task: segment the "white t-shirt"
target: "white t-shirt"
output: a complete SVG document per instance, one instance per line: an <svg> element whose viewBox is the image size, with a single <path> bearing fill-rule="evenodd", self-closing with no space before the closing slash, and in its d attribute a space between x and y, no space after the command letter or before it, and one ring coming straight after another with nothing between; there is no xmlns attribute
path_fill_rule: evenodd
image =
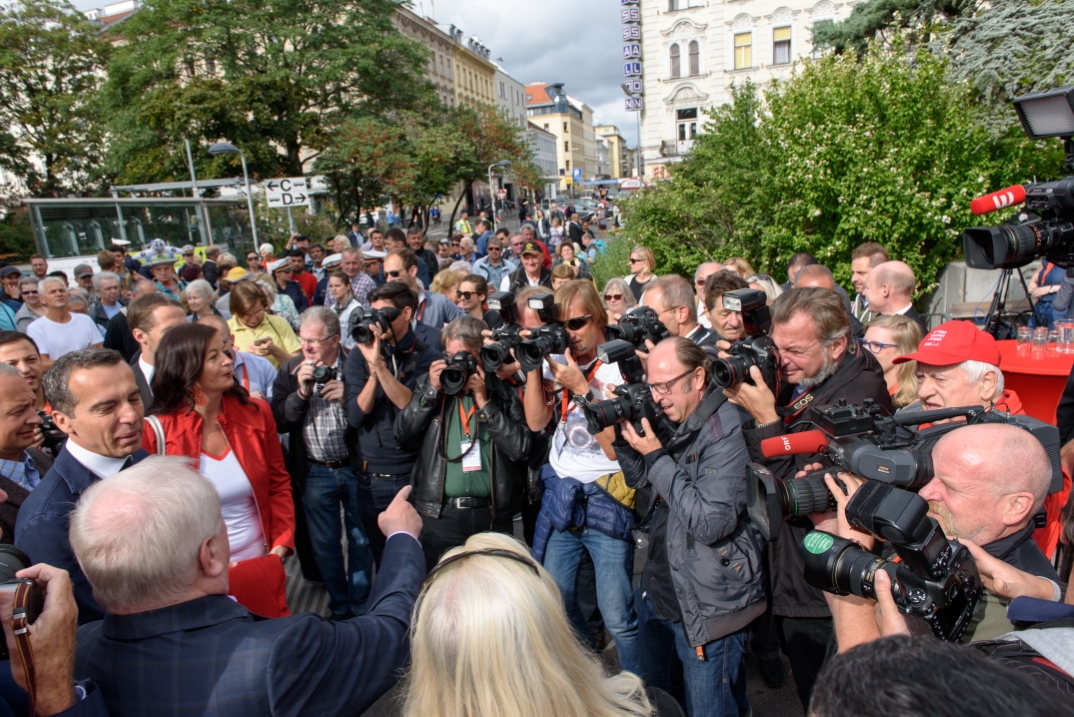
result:
<svg viewBox="0 0 1074 717"><path fill-rule="evenodd" d="M266 550L261 523L251 484L230 447L223 457L218 459L203 452L200 456L199 473L213 484L220 496L222 515L226 523L231 551L231 560L238 561L265 556Z"/></svg>
<svg viewBox="0 0 1074 717"><path fill-rule="evenodd" d="M43 315L29 324L26 333L36 342L41 354L46 354L53 361L72 351L83 349L102 343L102 337L95 322L87 315L72 312L70 321L66 323L57 323Z"/></svg>
<svg viewBox="0 0 1074 717"><path fill-rule="evenodd" d="M594 436L587 432L584 412L571 400L565 421L560 421L556 428L548 462L559 477L572 477L582 483L592 482L603 476L621 470L617 461L609 460ZM605 400L604 386L610 384L617 386L624 384L624 380L618 366L601 364L589 383L594 395L592 401ZM563 355L551 355L553 361L566 365L567 361ZM551 381L552 375L546 363L543 368L544 379ZM584 375L588 376L593 364L579 365ZM557 394L557 401L562 401L561 394Z"/></svg>

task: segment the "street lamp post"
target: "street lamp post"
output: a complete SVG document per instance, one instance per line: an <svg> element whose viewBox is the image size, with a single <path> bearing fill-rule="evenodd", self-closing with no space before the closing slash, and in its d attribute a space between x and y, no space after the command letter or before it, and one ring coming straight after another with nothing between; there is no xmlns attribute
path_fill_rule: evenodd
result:
<svg viewBox="0 0 1074 717"><path fill-rule="evenodd" d="M496 222L496 199L493 186L492 173L493 168L509 168L512 166L512 162L508 160L504 160L491 164L488 168L488 180L490 191L490 199L492 202L493 218L493 230L497 229Z"/></svg>
<svg viewBox="0 0 1074 717"><path fill-rule="evenodd" d="M255 252L258 248L259 240L256 225L256 217L254 213L254 209L251 190L244 152L232 144L227 142L219 142L212 145L208 150L211 155L239 154L241 160L252 233Z"/></svg>

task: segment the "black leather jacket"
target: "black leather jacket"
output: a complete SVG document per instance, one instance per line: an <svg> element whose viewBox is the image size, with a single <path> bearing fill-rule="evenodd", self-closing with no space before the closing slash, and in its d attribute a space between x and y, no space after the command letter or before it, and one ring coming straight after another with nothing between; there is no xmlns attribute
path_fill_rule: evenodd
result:
<svg viewBox="0 0 1074 717"><path fill-rule="evenodd" d="M492 514L514 513L526 497L528 456L532 445L532 438L527 426L523 407L515 392L502 385L498 379L493 378L490 383L488 404L475 414L480 422L484 422L491 440ZM441 416L446 396L430 384L427 375L420 378L410 402L396 417L393 427L395 439L401 445L407 445L421 438L421 450L410 477L413 490L411 498L418 512L432 518L439 518L443 506L446 465L438 446L442 443ZM454 402L449 400L448 407L454 407Z"/></svg>

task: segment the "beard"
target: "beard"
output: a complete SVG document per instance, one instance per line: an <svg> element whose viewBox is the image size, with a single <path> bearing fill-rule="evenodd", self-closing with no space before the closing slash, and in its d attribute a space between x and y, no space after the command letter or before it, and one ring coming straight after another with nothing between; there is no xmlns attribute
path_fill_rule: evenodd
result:
<svg viewBox="0 0 1074 717"><path fill-rule="evenodd" d="M804 378L797 383L798 387L812 388L821 384L833 375L837 369L838 365L834 359L826 353L823 365L818 373L811 377Z"/></svg>

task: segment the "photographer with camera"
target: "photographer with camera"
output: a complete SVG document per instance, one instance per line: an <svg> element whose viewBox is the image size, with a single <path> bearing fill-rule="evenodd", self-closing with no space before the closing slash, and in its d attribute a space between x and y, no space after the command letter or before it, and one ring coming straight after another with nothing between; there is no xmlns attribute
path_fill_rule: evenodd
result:
<svg viewBox="0 0 1074 717"><path fill-rule="evenodd" d="M446 550L464 544L471 535L489 530L511 534L513 515L521 504L526 483L526 462L532 443L519 394L493 375L487 375L478 361L487 325L477 318L466 316L454 320L441 330L441 341L445 348L444 357L433 362L426 377L419 379L410 402L394 419L394 435L400 446L421 442L421 452L412 474L413 502L422 518L422 544L428 569L432 569Z"/></svg>
<svg viewBox="0 0 1074 717"><path fill-rule="evenodd" d="M662 340L648 356L646 382L668 421L652 425L647 418L640 419L646 434L640 436L629 421L617 424L616 456L627 475L638 478L635 488L651 487L648 535L648 555L635 598L638 614L641 675L648 685L671 691L670 667L675 658L682 663L687 711L692 717L748 714L744 660L750 622L765 612L766 600L762 562L764 539L747 516L745 483L741 480L748 456L740 428L746 414L725 399L721 390L710 383L710 361L701 348L682 336Z"/></svg>
<svg viewBox="0 0 1074 717"><path fill-rule="evenodd" d="M700 325L696 314L694 294L688 282L678 275L669 275L658 278L647 286L640 303L653 309L671 337L684 337L701 346L714 346L718 337L716 332Z"/></svg>
<svg viewBox="0 0 1074 717"><path fill-rule="evenodd" d="M412 470L418 459L420 444L399 445L393 434L393 424L397 414L409 404L418 376L427 373L433 362L439 358L437 351L417 337L412 326L418 307L418 298L407 281L391 280L369 293L372 310L353 328L357 347L349 353L345 367L346 405L349 424L357 429L359 445L365 464L358 484L359 508L378 568L385 543L377 528L377 514L385 509L404 486L410 485Z"/></svg>
<svg viewBox="0 0 1074 717"><path fill-rule="evenodd" d="M767 459L761 449L761 440L809 429L811 424L799 420L810 407L835 403L839 398L856 405L868 399L890 412L892 408L881 366L871 354L861 350L851 336L849 316L838 294L822 288L794 288L777 297L771 308L771 340L778 352L778 385L769 386L756 364L749 369L749 381L741 381L724 389L728 399L746 409L752 417L742 428L752 461L768 467L775 476L785 479L818 458L804 455ZM789 659L802 705L808 705L812 686L823 661L831 633L831 615L822 592L806 583L798 547L814 525L807 519L800 517L781 523L778 538L768 546L772 592L771 614L775 615L781 643Z"/></svg>
<svg viewBox="0 0 1074 717"><path fill-rule="evenodd" d="M545 488L534 540L534 556L543 563L560 588L566 608L579 636L593 646L592 635L577 603L577 580L583 553L588 553L594 565L600 612L617 646L623 670L638 672L637 625L632 586L634 544L630 531L635 525L635 491L628 486L613 449L614 429L611 425L594 436L587 431L586 420L576 400L594 401L604 399L607 385L621 386L625 380L618 367L597 360L597 347L606 341L607 312L592 281L574 280L561 287L555 294L555 308L559 321L542 326L540 340L531 348L542 351L546 365L522 363L528 374L523 406L530 431L541 432L554 421L555 431L542 478ZM518 347L515 356L525 357Z"/></svg>
<svg viewBox="0 0 1074 717"><path fill-rule="evenodd" d="M361 470L356 431L348 422L344 402L346 390L342 377L349 353L341 344L341 324L334 310L324 307L313 307L302 313L299 332L302 354L281 366L273 385L272 408L278 431L290 434L286 461L296 499L297 533L306 531L313 558L328 591L331 619L340 620L363 613L372 580L373 557L365 526L359 513L358 476ZM340 543L340 532L346 533L346 566ZM295 545L302 559L303 545Z"/></svg>

